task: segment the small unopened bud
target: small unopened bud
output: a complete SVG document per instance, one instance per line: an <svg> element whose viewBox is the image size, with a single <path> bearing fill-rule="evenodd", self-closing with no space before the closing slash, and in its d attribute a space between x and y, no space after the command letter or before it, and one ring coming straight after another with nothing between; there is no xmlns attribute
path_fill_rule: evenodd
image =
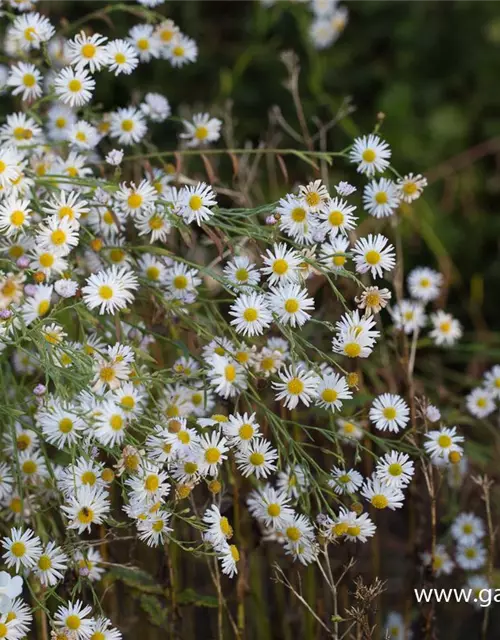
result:
<svg viewBox="0 0 500 640"><path fill-rule="evenodd" d="M448 456L449 462L452 464L458 464L460 461L462 457L460 452L458 451L451 451Z"/></svg>
<svg viewBox="0 0 500 640"><path fill-rule="evenodd" d="M354 373L349 373L347 376L347 383L348 387L352 388L353 387L357 387L359 383L359 376L357 373L353 372Z"/></svg>
<svg viewBox="0 0 500 640"><path fill-rule="evenodd" d="M24 269L28 267L29 265L29 260L26 256L22 256L17 259L16 264L20 269Z"/></svg>
<svg viewBox="0 0 500 640"><path fill-rule="evenodd" d="M178 485L176 489L177 498L181 500L186 498L190 495L191 491L191 487L188 485Z"/></svg>
<svg viewBox="0 0 500 640"><path fill-rule="evenodd" d="M275 216L273 215L271 215L266 218L266 225L272 225L276 224L277 220Z"/></svg>
<svg viewBox="0 0 500 640"><path fill-rule="evenodd" d="M46 393L46 389L45 385L41 384L38 384L34 387L33 392L36 396L41 396L45 394Z"/></svg>
<svg viewBox="0 0 500 640"><path fill-rule="evenodd" d="M91 241L90 245L92 249L96 252L102 251L101 250L103 246L103 242L101 238L96 238Z"/></svg>
<svg viewBox="0 0 500 640"><path fill-rule="evenodd" d="M220 493L222 487L221 483L217 480L216 481L215 479L208 483L208 488L211 493L215 495L216 494Z"/></svg>
<svg viewBox="0 0 500 640"><path fill-rule="evenodd" d="M37 271L39 272L34 273L33 277L35 281L35 282L39 284L44 282L45 278L45 274L43 272Z"/></svg>
<svg viewBox="0 0 500 640"><path fill-rule="evenodd" d="M362 512L363 514L363 506L362 504L358 502L355 502L350 505L350 510L354 512L358 515L360 515Z"/></svg>
<svg viewBox="0 0 500 640"><path fill-rule="evenodd" d="M101 478L105 483L110 484L114 479L114 473L112 469L108 468L104 468L101 474Z"/></svg>
<svg viewBox="0 0 500 640"><path fill-rule="evenodd" d="M24 289L24 291L25 295L29 296L33 296L36 294L37 290L36 286L32 284L27 284Z"/></svg>
<svg viewBox="0 0 500 640"><path fill-rule="evenodd" d="M9 319L12 315L12 311L11 311L8 309L3 309L1 310L0 311L0 319L5 320Z"/></svg>

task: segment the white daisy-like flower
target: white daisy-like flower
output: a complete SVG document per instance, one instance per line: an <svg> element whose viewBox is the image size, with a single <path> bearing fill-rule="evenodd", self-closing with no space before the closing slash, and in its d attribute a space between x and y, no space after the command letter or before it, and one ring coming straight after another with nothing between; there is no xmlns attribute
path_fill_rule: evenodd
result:
<svg viewBox="0 0 500 640"><path fill-rule="evenodd" d="M430 321L433 327L429 334L437 346L451 346L461 338L462 334L461 323L450 314L440 310L430 315Z"/></svg>
<svg viewBox="0 0 500 640"><path fill-rule="evenodd" d="M30 63L19 62L18 64L11 67L9 76L7 82L8 86L13 87L12 94L17 95L21 94L22 101L30 101L40 97L42 94L42 88L41 83L42 79L42 75L36 67Z"/></svg>
<svg viewBox="0 0 500 640"><path fill-rule="evenodd" d="M84 486L79 488L67 498L68 504L61 505L61 508L68 520L68 528L77 530L79 534L85 531L90 531L92 524L102 524L104 518L110 510L109 498L105 491L98 487Z"/></svg>
<svg viewBox="0 0 500 640"><path fill-rule="evenodd" d="M42 551L40 557L38 558L34 572L37 577L43 586L53 586L63 579L68 566L68 558L60 546L56 546L56 542L50 541Z"/></svg>
<svg viewBox="0 0 500 640"><path fill-rule="evenodd" d="M179 262L175 262L171 267L167 269L165 279L165 284L174 298L187 301L191 301L196 295L196 288L201 284L201 280L198 275L198 270Z"/></svg>
<svg viewBox="0 0 500 640"><path fill-rule="evenodd" d="M230 447L235 447L241 450L247 447L254 438L260 435L260 427L255 418L255 413L248 415L247 413L241 414L237 413L229 416L228 422L222 424L222 428L223 432L227 439Z"/></svg>
<svg viewBox="0 0 500 640"><path fill-rule="evenodd" d="M33 295L26 299L21 309L24 322L28 326L36 320L42 318L50 311L53 289L53 285L43 285L37 285Z"/></svg>
<svg viewBox="0 0 500 640"><path fill-rule="evenodd" d="M138 186L132 181L128 187L126 183L122 183L115 197L120 206L126 214L133 215L146 210L153 210L158 195L156 190L148 180L145 179L140 182Z"/></svg>
<svg viewBox="0 0 500 640"><path fill-rule="evenodd" d="M352 162L357 164L357 171L370 177L376 173L385 171L389 167L391 155L391 150L388 144L381 140L375 133L370 135L356 138L349 152L349 158Z"/></svg>
<svg viewBox="0 0 500 640"><path fill-rule="evenodd" d="M223 275L229 280L228 287L235 291L246 293L250 293L260 281L260 274L255 265L247 256L236 256L224 266Z"/></svg>
<svg viewBox="0 0 500 640"><path fill-rule="evenodd" d="M367 358L372 352L376 341L368 335L360 332L358 328L349 328L348 330L339 332L337 336L332 341L332 349L334 353L338 353L346 356L350 358Z"/></svg>
<svg viewBox="0 0 500 640"><path fill-rule="evenodd" d="M399 613L395 612L390 612L387 617L384 628L386 636L390 640L406 640L411 638L411 635L406 635L411 633L406 627L403 616Z"/></svg>
<svg viewBox="0 0 500 640"><path fill-rule="evenodd" d="M86 428L84 421L77 414L74 407L60 402L54 402L53 405L39 413L36 418L37 423L41 427L43 435L48 442L60 449L67 447L76 443Z"/></svg>
<svg viewBox="0 0 500 640"><path fill-rule="evenodd" d="M165 53L165 56L174 67L181 67L188 63L191 63L196 61L198 54L198 49L195 41L191 38L181 33L177 33L173 38Z"/></svg>
<svg viewBox="0 0 500 640"><path fill-rule="evenodd" d="M199 444L200 454L200 475L217 476L220 466L227 458L228 447L226 438L222 435L214 431L210 434L205 434L201 436Z"/></svg>
<svg viewBox="0 0 500 640"><path fill-rule="evenodd" d="M266 254L262 255L263 261L265 266L261 268L261 272L268 277L268 284L272 285L277 283L294 282L298 280L300 269L301 257L294 249L288 248L285 243L273 245L273 250L268 249Z"/></svg>
<svg viewBox="0 0 500 640"><path fill-rule="evenodd" d="M356 191L356 187L345 181L342 181L335 185L335 189L338 195L342 197L347 197L352 194Z"/></svg>
<svg viewBox="0 0 500 640"><path fill-rule="evenodd" d="M303 492L307 491L310 485L310 480L305 468L300 465L288 466L283 470L278 472L276 482L277 488L293 498L294 499L298 499Z"/></svg>
<svg viewBox="0 0 500 640"><path fill-rule="evenodd" d="M402 300L390 310L391 315L393 319L395 328L399 330L403 330L406 334L411 334L421 329L425 324L427 319L425 314L423 305L418 302L410 300Z"/></svg>
<svg viewBox="0 0 500 640"><path fill-rule="evenodd" d="M41 44L50 40L55 33L55 29L47 18L38 13L32 12L25 13L15 18L12 24L12 35L17 44L25 51L32 49L39 49Z"/></svg>
<svg viewBox="0 0 500 640"><path fill-rule="evenodd" d="M331 479L328 481L328 485L333 488L334 492L338 494L354 494L362 486L364 479L360 473L353 469L347 469L334 466L331 470Z"/></svg>
<svg viewBox="0 0 500 640"><path fill-rule="evenodd" d="M22 528L12 528L9 536L2 538L2 547L4 550L3 559L8 568L15 567L15 571L19 572L20 568L29 569L34 567L41 554L42 550L40 539L31 529L27 529L23 532Z"/></svg>
<svg viewBox="0 0 500 640"><path fill-rule="evenodd" d="M383 277L385 271L391 271L395 265L395 256L394 247L391 245L386 237L380 234L375 235L369 234L367 238L360 238L353 247L354 261L356 265L356 271L359 273L365 273L370 272L373 278L379 277Z"/></svg>
<svg viewBox="0 0 500 640"><path fill-rule="evenodd" d="M352 393L348 387L347 382L345 377L335 373L330 373L322 377L318 386L317 391L316 405L326 409L329 409L333 412L341 409L344 400L352 398Z"/></svg>
<svg viewBox="0 0 500 640"><path fill-rule="evenodd" d="M463 451L461 444L464 440L463 436L458 435L455 426L450 428L443 427L439 430L430 431L424 436L428 439L424 444L424 449L430 456L432 460L443 460L450 461L450 456L455 453L461 455Z"/></svg>
<svg viewBox="0 0 500 640"><path fill-rule="evenodd" d="M175 35L179 33L179 27L170 19L166 19L161 22L156 28L156 33L160 40L163 46L168 49Z"/></svg>
<svg viewBox="0 0 500 640"><path fill-rule="evenodd" d="M71 126L68 132L67 139L71 144L72 146L84 149L94 149L100 141L101 137L96 127L83 120L80 120Z"/></svg>
<svg viewBox="0 0 500 640"><path fill-rule="evenodd" d="M427 185L427 179L420 174L416 175L411 173L399 179L398 180L396 185L400 199L404 202L410 203L419 198L423 190Z"/></svg>
<svg viewBox="0 0 500 640"><path fill-rule="evenodd" d="M319 377L313 372L300 367L298 368L291 367L284 367L278 372L279 382L272 382L272 388L277 391L276 400L278 401L284 399L284 406L293 409L301 402L308 407L316 397L320 381Z"/></svg>
<svg viewBox="0 0 500 640"><path fill-rule="evenodd" d="M495 365L492 369L485 373L484 378L484 385L486 389L490 392L495 399L500 399L500 365Z"/></svg>
<svg viewBox="0 0 500 640"><path fill-rule="evenodd" d="M0 207L0 231L7 236L13 235L19 232L23 232L30 225L31 213L29 200L18 199L14 194L4 200ZM0 161L0 170L1 168L1 159Z"/></svg>
<svg viewBox="0 0 500 640"><path fill-rule="evenodd" d="M364 434L363 430L357 425L352 421L339 418L337 422L338 433L342 440L348 443L354 443L362 438Z"/></svg>
<svg viewBox="0 0 500 640"><path fill-rule="evenodd" d="M107 38L98 33L89 36L83 30L67 43L67 45L71 64L81 67L88 67L91 73L98 71L107 64L107 45L106 47Z"/></svg>
<svg viewBox="0 0 500 640"><path fill-rule="evenodd" d="M20 177L21 173L21 165L23 158L20 152L14 147L8 145L1 149L0 150L0 186L3 190L8 187Z"/></svg>
<svg viewBox="0 0 500 640"><path fill-rule="evenodd" d="M414 465L409 456L401 452L391 451L378 460L375 474L380 481L397 488L402 488L407 486L410 482L414 474Z"/></svg>
<svg viewBox="0 0 500 640"><path fill-rule="evenodd" d="M111 113L110 126L110 137L117 139L119 144L128 145L136 144L143 138L147 131L147 126L143 115L140 110L133 107L121 108Z"/></svg>
<svg viewBox="0 0 500 640"><path fill-rule="evenodd" d="M133 291L137 289L139 285L136 276L126 267L120 267L112 266L110 269L104 270L92 275L87 279L87 283L82 289L83 299L86 305L91 309L99 308L100 315L107 313L113 314L118 310L122 309L133 302L134 298Z"/></svg>
<svg viewBox="0 0 500 640"><path fill-rule="evenodd" d="M412 297L425 303L434 300L439 296L440 290L443 280L443 275L427 267L417 267L410 272L407 279L408 288Z"/></svg>
<svg viewBox="0 0 500 640"><path fill-rule="evenodd" d="M366 288L359 296L355 297L355 301L359 309L365 310L365 315L377 314L384 308L387 306L392 296L391 292L385 288L381 289L376 286L372 286Z"/></svg>
<svg viewBox="0 0 500 640"><path fill-rule="evenodd" d="M430 552L424 552L422 555L422 561L425 566L430 566L435 576L438 577L442 575L448 575L454 570L454 564L444 545L436 543L433 556Z"/></svg>
<svg viewBox="0 0 500 640"><path fill-rule="evenodd" d="M216 195L212 187L203 182L193 186L182 187L176 205L176 212L189 224L194 221L201 227L202 222L206 222L213 214L211 208L217 205Z"/></svg>
<svg viewBox="0 0 500 640"><path fill-rule="evenodd" d="M271 445L268 441L260 437L254 439L246 446L236 453L235 460L239 470L245 478L253 474L258 478L265 478L274 471L276 470L276 461L278 457L278 453Z"/></svg>
<svg viewBox="0 0 500 640"><path fill-rule="evenodd" d="M106 63L110 71L113 71L116 76L120 75L122 73L126 75L131 74L138 65L139 61L135 48L128 42L122 39L117 39L109 42L106 47Z"/></svg>
<svg viewBox="0 0 500 640"><path fill-rule="evenodd" d="M80 107L90 102L95 86L95 81L89 73L84 68L64 67L54 79L54 84L57 97L64 103L68 104L72 107Z"/></svg>
<svg viewBox="0 0 500 640"><path fill-rule="evenodd" d="M398 395L387 393L379 395L373 402L369 414L370 419L375 425L376 429L383 431L388 430L391 432L396 433L405 428L409 420L409 408L405 401Z"/></svg>
<svg viewBox="0 0 500 640"><path fill-rule="evenodd" d="M237 299L231 306L229 313L234 319L230 322L238 333L242 333L249 336L260 335L271 325L272 318L267 299L265 295L254 292L253 293L240 295Z"/></svg>
<svg viewBox="0 0 500 640"><path fill-rule="evenodd" d="M466 397L466 406L468 411L474 416L478 418L484 418L494 412L496 408L494 397L490 390L485 388L475 388Z"/></svg>
<svg viewBox="0 0 500 640"><path fill-rule="evenodd" d="M238 550L235 545L230 545L226 544L218 549L218 558L221 562L221 569L224 574L231 578L238 573L236 566L240 559L240 555Z"/></svg>
<svg viewBox="0 0 500 640"><path fill-rule="evenodd" d="M285 198L280 199L276 212L279 216L279 228L299 244L311 244L314 240L314 234L319 225L319 217L312 213L304 198L288 194Z"/></svg>
<svg viewBox="0 0 500 640"><path fill-rule="evenodd" d="M85 606L82 601L77 600L73 603L69 603L66 605L61 605L56 612L54 618L54 625L62 632L68 634L71 640L90 640L94 629L94 623L91 617L92 609L89 605Z"/></svg>
<svg viewBox="0 0 500 640"><path fill-rule="evenodd" d="M345 200L335 197L326 201L322 206L319 212L319 218L323 221L320 228L324 233L328 233L334 237L338 234L347 235L349 231L353 230L356 226L357 217L352 214L356 209L356 207L348 204Z"/></svg>
<svg viewBox="0 0 500 640"><path fill-rule="evenodd" d="M303 185L299 186L299 197L303 198L311 213L317 213L325 204L329 200L329 196L327 188L323 184L321 180L316 180L305 186Z"/></svg>
<svg viewBox="0 0 500 640"><path fill-rule="evenodd" d="M476 540L467 544L458 544L455 559L458 566L463 569L469 571L476 571L482 568L486 564L487 556L487 552L483 545L477 540Z"/></svg>
<svg viewBox="0 0 500 640"><path fill-rule="evenodd" d="M383 218L393 215L399 204L399 195L395 183L391 180L382 177L379 181L373 180L364 188L363 197L363 203L366 211L375 218Z"/></svg>
<svg viewBox="0 0 500 640"><path fill-rule="evenodd" d="M245 368L235 360L229 357L214 354L211 361L212 367L208 374L210 378L210 383L216 393L224 398L228 398L236 396L247 387Z"/></svg>
<svg viewBox="0 0 500 640"><path fill-rule="evenodd" d="M320 256L321 261L327 269L334 272L345 269L345 265L348 259L347 252L350 244L348 238L342 236L338 236L331 239L330 242L326 242L321 245Z"/></svg>
<svg viewBox="0 0 500 640"><path fill-rule="evenodd" d="M217 118L212 117L207 113L198 113L193 115L192 121L184 120L182 122L186 132L180 134L180 138L186 140L188 147L196 147L215 142L220 138L220 132L222 125L222 121Z"/></svg>
<svg viewBox="0 0 500 640"><path fill-rule="evenodd" d="M425 410L425 417L432 423L436 422L441 419L441 413L439 409L435 406L433 405L428 405Z"/></svg>
<svg viewBox="0 0 500 640"><path fill-rule="evenodd" d="M113 446L121 444L125 437L125 431L128 425L128 420L127 415L123 409L111 400L108 400L99 406L99 410L95 418L95 427L94 438L104 446Z"/></svg>
<svg viewBox="0 0 500 640"><path fill-rule="evenodd" d="M471 544L484 537L486 533L483 521L473 513L460 513L455 519L450 529L451 534L458 544L465 545Z"/></svg>
<svg viewBox="0 0 500 640"><path fill-rule="evenodd" d="M398 487L392 486L383 481L379 480L375 475L371 478L367 478L364 483L363 487L360 494L377 509L383 509L388 508L392 510L402 508L404 501L404 495Z"/></svg>
<svg viewBox="0 0 500 640"><path fill-rule="evenodd" d="M171 112L170 105L166 97L158 93L150 92L145 95L143 102L140 104L140 109L143 114L153 122L161 123L167 119Z"/></svg>
<svg viewBox="0 0 500 640"><path fill-rule="evenodd" d="M94 619L93 620L93 635L91 636L91 640L122 640L122 635L120 631L113 626L110 620L104 617L99 617Z"/></svg>
<svg viewBox="0 0 500 640"><path fill-rule="evenodd" d="M312 316L309 312L314 309L314 299L309 297L306 289L297 284L285 284L277 288L272 288L268 294L268 298L272 311L278 316L278 320L283 324L289 324L293 327L300 327Z"/></svg>
<svg viewBox="0 0 500 640"><path fill-rule="evenodd" d="M157 58L160 56L161 46L161 42L155 32L152 24L137 24L129 32L129 41L135 48L135 50L141 62L148 62L153 58Z"/></svg>
<svg viewBox="0 0 500 640"><path fill-rule="evenodd" d="M204 540L210 543L214 548L218 549L226 544L227 540L231 539L233 535L233 529L230 524L227 517L222 515L219 509L216 505L212 505L205 512L202 519L207 528L203 534Z"/></svg>

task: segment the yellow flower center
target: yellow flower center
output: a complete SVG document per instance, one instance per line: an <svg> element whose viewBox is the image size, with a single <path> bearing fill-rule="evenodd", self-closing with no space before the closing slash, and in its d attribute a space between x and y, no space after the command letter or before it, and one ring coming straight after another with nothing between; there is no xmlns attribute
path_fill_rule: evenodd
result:
<svg viewBox="0 0 500 640"><path fill-rule="evenodd" d="M379 205L386 204L387 204L388 200L388 197L386 192L380 191L375 194L375 200Z"/></svg>
<svg viewBox="0 0 500 640"><path fill-rule="evenodd" d="M374 250L371 250L366 253L365 258L366 262L371 265L375 265L379 263L381 258L381 257L380 253Z"/></svg>
<svg viewBox="0 0 500 640"><path fill-rule="evenodd" d="M73 630L77 630L79 629L81 625L81 621L79 617L78 616L73 614L73 615L68 616L65 621L65 626L69 629L73 631Z"/></svg>
<svg viewBox="0 0 500 640"><path fill-rule="evenodd" d="M247 322L253 322L257 320L259 314L257 309L250 307L244 310L243 317Z"/></svg>
<svg viewBox="0 0 500 640"><path fill-rule="evenodd" d="M89 59L93 58L97 50L96 46L94 44L88 43L81 48L81 53L85 58Z"/></svg>
<svg viewBox="0 0 500 640"><path fill-rule="evenodd" d="M362 155L362 159L366 162L371 163L375 160L376 156L376 152L371 149L365 149Z"/></svg>
<svg viewBox="0 0 500 640"><path fill-rule="evenodd" d="M189 206L193 211L197 211L202 207L203 203L202 198L198 195L192 195L189 201Z"/></svg>
<svg viewBox="0 0 500 640"><path fill-rule="evenodd" d="M447 448L452 445L452 441L451 437L445 434L441 434L443 435L440 435L437 441L439 446L443 448Z"/></svg>
<svg viewBox="0 0 500 640"><path fill-rule="evenodd" d="M464 524L462 528L463 533L466 534L471 534L473 531L473 526L470 524Z"/></svg>
<svg viewBox="0 0 500 640"><path fill-rule="evenodd" d="M233 534L233 530L227 518L225 517L221 517L220 523L220 527L221 531L224 535L226 538L230 538Z"/></svg>
<svg viewBox="0 0 500 640"><path fill-rule="evenodd" d="M59 430L63 433L68 433L72 431L73 427L73 421L70 419L66 417L66 418L61 419L59 423Z"/></svg>
<svg viewBox="0 0 500 640"><path fill-rule="evenodd" d="M207 127L201 125L197 127L196 128L194 136L199 140L203 140L206 139L208 135L208 131Z"/></svg>
<svg viewBox="0 0 500 640"><path fill-rule="evenodd" d="M391 463L393 464L389 465L388 470L389 475L396 477L400 476L403 473L403 469L400 463Z"/></svg>
<svg viewBox="0 0 500 640"><path fill-rule="evenodd" d="M94 517L94 513L93 510L88 507L83 507L78 513L77 518L81 524L87 524L91 523Z"/></svg>
<svg viewBox="0 0 500 640"><path fill-rule="evenodd" d="M320 195L316 192L311 192L306 195L306 201L309 206L314 207L318 205L321 201Z"/></svg>
<svg viewBox="0 0 500 640"><path fill-rule="evenodd" d="M361 347L358 343L352 342L351 343L347 343L344 347L344 354L351 358L354 358L359 356L361 352Z"/></svg>
<svg viewBox="0 0 500 640"><path fill-rule="evenodd" d="M335 266L342 266L345 264L346 260L346 256L338 255L339 256L334 256L333 259L332 259Z"/></svg>
<svg viewBox="0 0 500 640"><path fill-rule="evenodd" d="M16 210L11 213L10 217L10 221L12 225L17 227L22 225L24 222L26 217L24 212L20 210Z"/></svg>
<svg viewBox="0 0 500 640"><path fill-rule="evenodd" d="M128 411L132 410L135 406L135 400L133 396L125 396L121 398L120 402L120 406L124 409Z"/></svg>
<svg viewBox="0 0 500 640"><path fill-rule="evenodd" d="M184 465L184 472L187 474L191 475L197 472L198 468L198 467L197 463L193 462L186 462Z"/></svg>
<svg viewBox="0 0 500 640"><path fill-rule="evenodd" d="M177 57L181 57L183 56L185 51L184 47L177 45L172 50L173 55Z"/></svg>
<svg viewBox="0 0 500 640"><path fill-rule="evenodd" d="M32 87L36 84L36 80L34 75L28 73L23 76L23 84L28 88Z"/></svg>
<svg viewBox="0 0 500 640"><path fill-rule="evenodd" d="M439 327L442 332L446 334L450 332L451 328L451 324L449 321L445 321L440 324Z"/></svg>
<svg viewBox="0 0 500 640"><path fill-rule="evenodd" d="M412 182L408 182L403 185L403 192L407 195L414 195L417 191L417 187L416 183Z"/></svg>
<svg viewBox="0 0 500 640"><path fill-rule="evenodd" d="M143 201L143 197L139 194L137 193L133 193L128 196L127 201L128 206L133 209L136 208L140 207Z"/></svg>
<svg viewBox="0 0 500 640"><path fill-rule="evenodd" d="M293 209L291 213L291 217L293 221L299 223L303 222L306 217L306 210L300 207L297 207Z"/></svg>
<svg viewBox="0 0 500 640"><path fill-rule="evenodd" d="M298 395L302 393L304 389L304 383L298 378L294 378L288 382L287 385L287 389L290 394L294 395Z"/></svg>
<svg viewBox="0 0 500 640"><path fill-rule="evenodd" d="M338 394L336 390L332 389L324 389L321 394L321 396L322 400L328 403L331 403L337 400L338 396Z"/></svg>
<svg viewBox="0 0 500 640"><path fill-rule="evenodd" d="M348 527L346 533L350 536L357 537L361 532L361 528L357 525L353 525Z"/></svg>
<svg viewBox="0 0 500 640"><path fill-rule="evenodd" d="M104 300L110 300L113 296L113 289L108 285L103 285L99 287L98 293L100 297ZM102 376L102 370L101 372L101 378Z"/></svg>
<svg viewBox="0 0 500 640"><path fill-rule="evenodd" d="M235 276L238 282L247 282L249 277L249 273L247 269L243 268L241 268L236 271Z"/></svg>
<svg viewBox="0 0 500 640"><path fill-rule="evenodd" d="M58 246L63 244L66 240L66 234L63 230L59 229L54 231L53 231L51 235L51 240L54 245Z"/></svg>
<svg viewBox="0 0 500 640"><path fill-rule="evenodd" d="M337 210L330 212L329 217L329 222L332 226L337 227L341 225L344 221L344 215L341 211Z"/></svg>
<svg viewBox="0 0 500 640"><path fill-rule="evenodd" d="M247 441L251 439L253 437L254 433L254 429L252 425L248 423L244 423L246 424L241 425L239 429L239 435L240 439Z"/></svg>
<svg viewBox="0 0 500 640"><path fill-rule="evenodd" d="M32 460L27 460L23 463L22 468L22 470L25 474L30 475L34 474L37 470L37 464Z"/></svg>
<svg viewBox="0 0 500 640"><path fill-rule="evenodd" d="M236 546L234 545L230 545L230 549L231 555L234 561L237 562L239 561L240 557L239 552Z"/></svg>
<svg viewBox="0 0 500 640"><path fill-rule="evenodd" d="M234 365L226 365L225 369L224 370L225 379L229 382L233 382L236 378L236 369Z"/></svg>
<svg viewBox="0 0 500 640"><path fill-rule="evenodd" d="M379 494L372 497L371 502L374 507L378 509L383 509L387 507L389 503L387 497L381 494Z"/></svg>
<svg viewBox="0 0 500 640"><path fill-rule="evenodd" d="M181 290L185 290L188 285L188 280L186 276L184 275L178 275L174 277L173 282L175 288Z"/></svg>
<svg viewBox="0 0 500 640"><path fill-rule="evenodd" d="M123 131L128 132L132 131L134 127L134 123L133 120L129 119L124 119L121 124L121 127Z"/></svg>
<svg viewBox="0 0 500 640"><path fill-rule="evenodd" d="M71 92L75 93L79 92L82 88L82 84L80 80L79 80L75 78L68 83L68 88Z"/></svg>
<svg viewBox="0 0 500 640"><path fill-rule="evenodd" d="M337 522L332 528L334 535L339 536L346 534L348 531L348 527L347 523L343 522Z"/></svg>
<svg viewBox="0 0 500 640"><path fill-rule="evenodd" d="M41 571L46 571L52 567L52 562L49 556L45 555L42 555L38 561L38 566Z"/></svg>
<svg viewBox="0 0 500 640"><path fill-rule="evenodd" d="M111 427L114 431L120 431L123 427L123 419L120 415L116 414L110 417L109 423Z"/></svg>
<svg viewBox="0 0 500 640"><path fill-rule="evenodd" d="M95 483L97 479L95 473L91 471L86 471L82 474L81 479L81 481L83 485L88 485L93 486Z"/></svg>
<svg viewBox="0 0 500 640"><path fill-rule="evenodd" d="M151 266L147 268L146 273L147 278L154 281L158 280L160 275L160 271L158 267L154 266Z"/></svg>
<svg viewBox="0 0 500 640"><path fill-rule="evenodd" d="M265 463L265 458L263 454L259 452L253 452L250 456L249 460L252 465L257 466L261 466Z"/></svg>
<svg viewBox="0 0 500 640"><path fill-rule="evenodd" d="M158 476L155 474L150 474L152 475L148 475L146 479L144 484L147 491L152 492L156 491L159 487L160 482Z"/></svg>
<svg viewBox="0 0 500 640"><path fill-rule="evenodd" d="M299 528L294 526L291 526L286 529L286 535L289 540L293 542L297 542L301 537L301 533Z"/></svg>
<svg viewBox="0 0 500 640"><path fill-rule="evenodd" d="M15 557L20 558L24 556L26 552L26 547L24 543L20 541L16 541L18 542L13 543L11 547L11 552Z"/></svg>
<svg viewBox="0 0 500 640"><path fill-rule="evenodd" d="M289 267L288 262L284 259L281 258L274 261L272 269L274 273L278 275L282 275L286 273L288 271Z"/></svg>
<svg viewBox="0 0 500 640"><path fill-rule="evenodd" d="M137 40L137 47L142 51L147 51L149 48L149 40L145 38L144 38Z"/></svg>
<svg viewBox="0 0 500 640"><path fill-rule="evenodd" d="M204 458L210 464L215 464L220 460L221 456L221 454L219 450L215 447L211 447L206 450Z"/></svg>
<svg viewBox="0 0 500 640"><path fill-rule="evenodd" d="M299 309L299 304L297 300L295 299L289 299L285 301L285 310L289 313L296 313Z"/></svg>
<svg viewBox="0 0 500 640"><path fill-rule="evenodd" d="M272 503L268 505L267 512L269 516L274 518L279 516L281 512L281 508L279 504L277 503Z"/></svg>
<svg viewBox="0 0 500 640"><path fill-rule="evenodd" d="M394 407L387 407L383 409L382 413L384 417L388 420L394 420L396 416L396 411Z"/></svg>

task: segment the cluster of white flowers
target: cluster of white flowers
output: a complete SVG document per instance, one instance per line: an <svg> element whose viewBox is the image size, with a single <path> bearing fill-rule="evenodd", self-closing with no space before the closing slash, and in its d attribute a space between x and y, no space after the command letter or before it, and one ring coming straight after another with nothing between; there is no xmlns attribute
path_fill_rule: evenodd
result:
<svg viewBox="0 0 500 640"><path fill-rule="evenodd" d="M57 35L51 22L26 3L12 3L21 13L7 26L3 46L12 63L4 73L6 89L23 107L7 116L0 132L0 353L8 414L0 466L0 501L11 531L2 538L3 560L10 573L0 573L0 638L18 640L29 633L32 608L21 598L23 579L38 580L43 587L59 587L73 571L81 583L100 580L106 571L98 547L83 540L116 525L116 513L134 525L138 538L153 548L171 543L176 528L196 521L205 549L218 558L223 573L231 577L238 572L239 553L225 508L232 484L240 482L249 512L259 523L264 540L281 542L286 553L305 565L317 561L322 544L366 540L375 534L376 522L360 505L362 499L372 511L402 509L418 458L405 431L410 422L415 438L417 410L404 385L368 398L360 393L364 361L376 352L385 333L400 340L412 336L412 351L429 317L433 346L452 346L462 335L461 324L438 306L444 276L426 266L413 269L406 280L410 297L391 304L392 292L373 283L394 280L398 257L392 239L377 230L418 198L427 182L420 174L391 179L391 147L375 133L355 139L344 158L367 183L359 189L343 180L330 189L318 179L298 187L262 211L220 209L218 187L199 180L181 179L174 166L155 167L137 162L131 172L122 146L137 148L139 160L152 127L171 116L166 96L146 92L141 101L102 114L93 102L96 85L109 74L129 74L152 59L163 59L178 68L197 59L197 45L170 20L135 25L123 40L82 31L70 39ZM466 469L462 435L444 424L436 407L427 406L418 416L422 436L421 449L437 468L447 467L451 484L458 484ZM60 602L51 622L55 639L119 640L122 633L81 599ZM451 528L458 545L456 563L465 570L481 569L485 558L482 522L464 513ZM313 0L315 22L310 33L319 48L332 43L347 21L347 12L332 0ZM196 113L179 134L180 144L195 149L220 139L222 122L206 113ZM310 435L336 442L336 465L326 472L302 441L299 412L307 412L306 424L328 424ZM491 414L500 395L500 367L495 367L467 400L469 411L479 418ZM368 435L384 446L367 478L355 468L360 459L360 442ZM304 497L316 490L336 502L314 518ZM202 514L179 515L196 488L204 503ZM358 191L370 232L360 236ZM58 516L38 530L39 520L50 507ZM446 573L446 555L438 568L439 548L432 559L436 570ZM121 486L122 510L113 499L112 486ZM385 315L396 331L384 330ZM357 451L351 464L349 446Z"/></svg>

